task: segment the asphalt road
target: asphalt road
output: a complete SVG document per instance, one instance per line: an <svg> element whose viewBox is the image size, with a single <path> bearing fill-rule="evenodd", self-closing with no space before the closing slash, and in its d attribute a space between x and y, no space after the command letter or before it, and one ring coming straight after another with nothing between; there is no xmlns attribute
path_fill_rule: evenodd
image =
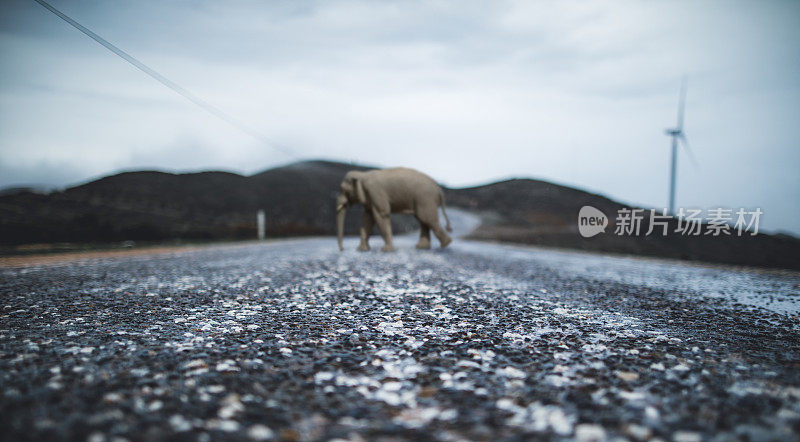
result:
<svg viewBox="0 0 800 442"><path fill-rule="evenodd" d="M284 439L288 440L373 439L460 440L572 439L755 440L798 440L800 436L800 273L770 272L477 243L457 239L448 250L414 251L415 238L399 238L397 253L379 253L380 238L372 238L373 252L355 253L356 240L346 240L347 251L338 253L334 237L236 245L164 255L117 258L0 270L0 439L149 440ZM459 232L468 231L475 219L452 210Z"/></svg>

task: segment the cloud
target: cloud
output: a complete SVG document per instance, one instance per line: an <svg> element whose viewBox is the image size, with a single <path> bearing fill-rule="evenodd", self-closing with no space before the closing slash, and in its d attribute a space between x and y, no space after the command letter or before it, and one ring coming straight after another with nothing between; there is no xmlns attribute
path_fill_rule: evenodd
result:
<svg viewBox="0 0 800 442"><path fill-rule="evenodd" d="M689 74L686 130L702 167L694 170L681 153L679 168L678 204L688 206L763 206L768 227L800 232L800 207L785 204L797 195L800 179L797 175L800 104L800 59L796 57L800 32L800 5L795 3L697 2L599 4L595 2L369 2L365 1L180 3L148 1L135 3L55 4L89 27L212 104L305 157L323 157L420 168L450 185L466 185L512 176L534 176L582 187L636 204L662 207L666 200L669 141L662 130L674 123L680 77ZM250 173L292 160L221 122L137 71L31 2L11 1L0 25L0 161L38 178L35 165L53 163L73 171L65 176L94 176L114 170L147 167L178 169L224 169ZM11 183L4 174L0 185Z"/></svg>

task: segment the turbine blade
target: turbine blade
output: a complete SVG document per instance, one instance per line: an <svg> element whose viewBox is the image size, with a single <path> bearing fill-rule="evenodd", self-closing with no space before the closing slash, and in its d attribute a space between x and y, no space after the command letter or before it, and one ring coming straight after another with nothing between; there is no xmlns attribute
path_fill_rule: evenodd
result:
<svg viewBox="0 0 800 442"><path fill-rule="evenodd" d="M699 168L699 163L698 163L690 146L688 140L682 131L678 136L679 139L689 156L692 163L695 168Z"/></svg>
<svg viewBox="0 0 800 442"><path fill-rule="evenodd" d="M679 131L681 131L683 127L684 114L686 93L687 85L687 78L688 77L684 76L682 82L681 88L678 108L677 129Z"/></svg>

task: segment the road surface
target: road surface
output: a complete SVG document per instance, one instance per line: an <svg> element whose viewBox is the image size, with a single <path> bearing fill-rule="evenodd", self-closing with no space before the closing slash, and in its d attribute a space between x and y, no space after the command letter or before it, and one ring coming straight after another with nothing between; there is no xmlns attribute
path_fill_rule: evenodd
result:
<svg viewBox="0 0 800 442"><path fill-rule="evenodd" d="M380 238L372 237L372 252L357 253L355 239L347 239L345 253L338 252L334 238L287 240L163 254L0 269L0 439L145 440L331 440L420 439L427 440L569 439L756 440L797 440L800 435L800 273L763 271L480 243L457 239L448 250L416 251L413 237L397 238L398 252L379 253ZM477 222L469 215L451 210L458 231L466 232Z"/></svg>

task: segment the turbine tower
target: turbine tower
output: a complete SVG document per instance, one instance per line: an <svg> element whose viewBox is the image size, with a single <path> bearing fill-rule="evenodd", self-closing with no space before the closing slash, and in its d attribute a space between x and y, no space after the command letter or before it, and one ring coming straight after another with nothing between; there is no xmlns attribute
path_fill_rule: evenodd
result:
<svg viewBox="0 0 800 442"><path fill-rule="evenodd" d="M677 151L679 142L684 146L693 161L694 161L687 139L683 130L683 125L686 91L686 77L684 77L682 82L678 105L677 126L674 128L665 130L666 134L672 137L671 152L670 186L669 197L669 214L674 215L675 201L676 178L677 160Z"/></svg>

